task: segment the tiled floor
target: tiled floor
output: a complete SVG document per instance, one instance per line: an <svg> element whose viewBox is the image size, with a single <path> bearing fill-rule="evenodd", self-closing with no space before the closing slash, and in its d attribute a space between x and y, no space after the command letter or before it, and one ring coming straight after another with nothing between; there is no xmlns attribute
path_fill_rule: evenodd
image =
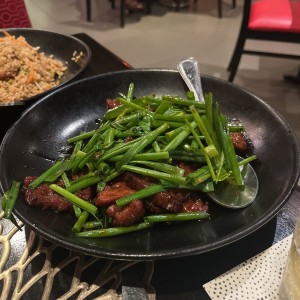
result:
<svg viewBox="0 0 300 300"><path fill-rule="evenodd" d="M223 18L219 19L217 15L217 0L200 0L195 6L192 0L190 5L176 12L172 8L161 5L159 0L153 1L151 14L134 13L126 17L126 24L124 28L120 27L119 9L112 10L108 0L92 0L92 22L86 22L85 0L25 0L32 23L34 28L50 30L70 34L85 32L122 58L126 60L135 68L170 68L175 69L177 61L183 58L193 56L199 60L202 73L226 79L228 75L226 69L234 48L240 25L243 0L237 0L237 9L231 9L231 0L223 0ZM282 114L300 139L300 85L283 80L283 74L296 74L300 65L299 61L293 60L244 56L234 82L261 97ZM261 43L257 42L247 45L253 49L270 48L277 51L292 51L300 54L300 45L285 45L278 43ZM120 2L116 0L117 8Z"/></svg>

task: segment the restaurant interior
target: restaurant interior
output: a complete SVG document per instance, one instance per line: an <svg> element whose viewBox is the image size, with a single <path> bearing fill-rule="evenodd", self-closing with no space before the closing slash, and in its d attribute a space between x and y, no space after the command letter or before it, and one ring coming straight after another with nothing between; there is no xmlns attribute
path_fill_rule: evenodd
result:
<svg viewBox="0 0 300 300"><path fill-rule="evenodd" d="M207 76L209 80L233 81L234 90L245 90L244 98L259 103L255 95L265 101L263 105L271 119L265 121L263 114L255 112L263 121L262 130L270 131L270 143L288 155L280 153L281 160L271 159L263 152L263 159L267 168L259 160L254 166L261 178L258 195L265 201L244 210L227 210L216 205L216 225L200 227L199 231L188 225L188 231L180 230L182 235L172 232L170 238L162 239L161 235L171 228L164 227L158 235L145 233L142 238L120 239L127 252L106 250L121 244L112 238L102 242L90 240L86 245L81 239L73 239L73 235L57 222L57 213L45 211L37 217L45 230L40 228L37 222L27 219L26 214L31 216L32 212L25 204L25 230L20 230L5 218L1 210L0 289L1 299L31 299L174 300L189 299L193 300L246 299L279 300L279 288L300 210L299 166L300 112L300 47L299 38L293 43L263 40L247 40L244 47L252 51L274 52L279 56L242 54L234 77L230 78L230 74L229 65L238 41L246 0L141 0L142 9L129 9L123 0L24 0L29 20L29 27L71 36L87 41L92 50L92 62L98 61L96 66L88 65L82 78L98 73L98 65L102 73L110 69L151 69L176 70L178 62L183 59L193 57L198 61L201 74ZM9 148L10 139L5 137L0 172L0 186L2 190L9 176L20 169L26 173L31 167L26 164L20 168L16 159L5 159L29 140L40 139L38 134L29 133L16 122L20 132L18 146ZM36 120L47 127L60 122L53 111L64 114L66 110L77 110L71 106L65 109L55 107L38 112L39 106L43 106L43 100L34 105L38 113L32 118L28 117L31 130ZM284 127L284 137L289 149L285 149L271 127L277 121ZM59 137L48 134L41 145L47 149L53 148L53 144L61 142ZM15 152L28 157L35 155L34 142L28 152L18 149ZM258 148L269 147L268 140L261 141L259 134L255 134ZM61 95L60 91L42 99L51 104L51 96ZM247 103L241 103L241 107L251 115ZM52 160L39 154L42 158L47 164ZM178 246L179 250L170 248L169 244ZM292 287L300 293L298 283ZM132 254L130 241L136 248ZM272 170L273 162L278 173ZM21 120L27 119L26 111ZM205 249L211 238L213 242ZM276 113L269 114L273 107ZM19 134L11 130L8 134ZM202 243L198 248L198 238ZM246 229L240 234L240 228ZM293 56L287 58L286 53ZM73 129L69 126L66 131Z"/></svg>
<svg viewBox="0 0 300 300"><path fill-rule="evenodd" d="M26 5L33 27L48 30L69 34L84 32L126 61L134 68L167 68L176 69L177 62L181 59L193 56L199 61L201 73L227 80L229 75L227 70L239 33L243 10L243 0L236 0L236 8L232 8L232 0L222 0L222 18L218 14L218 0L182 1L179 12L170 1L151 0L151 13L139 12L126 13L124 27L120 27L120 1L116 1L116 8L113 10L109 0L92 0L91 20L87 21L86 0L51 0L25 0ZM289 75L297 77L300 65L299 60L249 55L243 55L235 78L234 83L254 93L266 101L283 115L299 138L300 134L299 104L300 92L300 85L292 80L285 80L284 76ZM300 44L260 41L251 40L246 44L249 49L256 50L268 50L280 53L300 54Z"/></svg>

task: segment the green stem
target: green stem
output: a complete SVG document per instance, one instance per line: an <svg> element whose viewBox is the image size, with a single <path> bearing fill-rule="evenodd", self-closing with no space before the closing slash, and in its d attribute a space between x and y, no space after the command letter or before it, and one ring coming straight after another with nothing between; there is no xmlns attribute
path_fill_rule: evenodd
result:
<svg viewBox="0 0 300 300"><path fill-rule="evenodd" d="M89 212L85 211L83 211L80 215L76 222L72 228L72 231L76 233L80 232L82 230L83 226L85 223L89 215Z"/></svg>
<svg viewBox="0 0 300 300"><path fill-rule="evenodd" d="M213 102L212 93L210 92L205 95L205 116L210 125L211 128L213 128Z"/></svg>
<svg viewBox="0 0 300 300"><path fill-rule="evenodd" d="M177 97L168 96L164 96L163 95L162 100L170 101L169 102L183 106L189 106L193 105L198 108L203 109L205 109L205 104L197 101L192 100L184 99Z"/></svg>
<svg viewBox="0 0 300 300"><path fill-rule="evenodd" d="M123 197L117 200L116 201L117 206L122 207L127 205L133 201L138 199L142 199L156 194L165 190L165 187L161 185L152 185L150 186L145 188L129 195Z"/></svg>
<svg viewBox="0 0 300 300"><path fill-rule="evenodd" d="M165 101L162 101L156 109L155 112L155 114L162 114L166 112L172 105L170 102L163 100Z"/></svg>
<svg viewBox="0 0 300 300"><path fill-rule="evenodd" d="M134 84L135 83L130 83L129 86L127 96L126 98L128 102L129 100L129 102L133 100Z"/></svg>
<svg viewBox="0 0 300 300"><path fill-rule="evenodd" d="M193 128L192 128L190 123L187 120L186 122L188 126L189 126L192 133L196 141L199 145L205 158L208 168L212 178L215 182L216 179L216 176L210 158L205 149L200 139Z"/></svg>
<svg viewBox="0 0 300 300"><path fill-rule="evenodd" d="M185 119L188 119L190 122L193 118L194 117L190 114L176 115L172 115L166 114L167 115L159 114L155 114L157 113L153 114L153 118L156 120L160 120L168 122L184 122Z"/></svg>
<svg viewBox="0 0 300 300"><path fill-rule="evenodd" d="M71 193L74 193L78 191L86 188L98 183L101 179L99 176L95 175L94 177L78 178L81 179L76 182L71 184L66 190Z"/></svg>
<svg viewBox="0 0 300 300"><path fill-rule="evenodd" d="M134 109L130 108L126 107L128 106L121 104L123 105L120 105L107 111L103 117L103 120L107 121L108 120L116 119L120 116L124 117L122 116L126 113L132 112L131 111ZM138 98L139 99L134 99L130 102L139 105L143 105L143 100ZM124 99L122 100L125 101L128 103L129 102ZM118 101L121 98L117 98Z"/></svg>
<svg viewBox="0 0 300 300"><path fill-rule="evenodd" d="M73 204L83 209L95 216L97 213L98 212L97 207L90 203L84 200L73 194L67 190L55 184L50 184L49 187L54 191L65 198L67 200Z"/></svg>
<svg viewBox="0 0 300 300"><path fill-rule="evenodd" d="M187 125L186 127L182 129L183 130L169 142L163 149L163 151L172 151L176 149L189 135L191 132L189 127ZM191 125L192 128L194 128L198 125L194 122L192 122Z"/></svg>
<svg viewBox="0 0 300 300"><path fill-rule="evenodd" d="M244 180L241 173L238 162L234 147L231 139L229 133L226 133L225 138L226 138L226 142L229 155L229 158L231 163L232 171L235 181L236 185L241 186L245 185L244 184Z"/></svg>
<svg viewBox="0 0 300 300"><path fill-rule="evenodd" d="M178 221L197 220L207 218L210 216L208 213L204 212L189 212L185 213L166 214L156 215L152 215L144 217L144 221L149 223L162 222Z"/></svg>
<svg viewBox="0 0 300 300"><path fill-rule="evenodd" d="M128 101L125 99L119 97L116 99L124 105L132 109L136 110L140 111L139 110L144 112L148 114L151 114L151 112L147 109L131 101Z"/></svg>
<svg viewBox="0 0 300 300"><path fill-rule="evenodd" d="M80 237L95 238L106 237L120 235L125 234L136 231L143 230L147 228L154 226L150 223L144 222L142 223L136 224L131 226L123 227L116 227L101 229L94 230L81 232L76 234L76 236Z"/></svg>
<svg viewBox="0 0 300 300"><path fill-rule="evenodd" d="M84 229L90 229L99 227L103 227L103 223L102 221L94 220L93 221L89 221L84 223L83 226Z"/></svg>
<svg viewBox="0 0 300 300"><path fill-rule="evenodd" d="M165 124L161 126L155 130L147 134L137 143L127 150L123 157L120 161L116 163L116 171L119 171L123 165L125 165L131 161L135 155L142 151L143 149L154 141L155 141L158 136L168 129L168 124L165 123Z"/></svg>
<svg viewBox="0 0 300 300"><path fill-rule="evenodd" d="M183 169L176 166L165 163L149 161L138 161L134 160L133 163L136 164L141 164L147 167L161 171L166 173L178 175L183 176L184 172L184 170Z"/></svg>
<svg viewBox="0 0 300 300"><path fill-rule="evenodd" d="M68 162L66 161L58 160L60 161L55 162L52 166L43 173L32 182L30 183L29 187L32 189L34 189L39 186L42 182L46 181L49 177L53 177L53 181L54 181L63 173L64 173L67 167Z"/></svg>
<svg viewBox="0 0 300 300"><path fill-rule="evenodd" d="M195 121L196 122L199 129L201 133L202 133L207 144L208 145L214 144L202 120L195 107L193 106L190 107L190 108Z"/></svg>
<svg viewBox="0 0 300 300"><path fill-rule="evenodd" d="M112 148L107 151L100 157L98 161L100 162L111 158L117 155L124 153L129 149L133 147L133 145L139 143L140 141L143 137L141 137L127 143L121 143Z"/></svg>
<svg viewBox="0 0 300 300"><path fill-rule="evenodd" d="M165 160L169 159L169 152L165 151L160 151L162 152L152 153L143 153L137 154L131 159L136 160L147 161L149 160L154 161L161 160ZM120 161L123 157L123 155L118 155L109 159L109 161L115 162Z"/></svg>
<svg viewBox="0 0 300 300"><path fill-rule="evenodd" d="M67 141L69 144L72 143L82 140L90 138L95 134L96 130L91 130L91 131L84 133L78 135L70 138L68 139L67 140Z"/></svg>
<svg viewBox="0 0 300 300"><path fill-rule="evenodd" d="M1 201L5 201L4 208L5 218L11 220L12 215L15 204L18 197L21 183L15 180L13 180L10 188L8 192L4 193L3 200Z"/></svg>
<svg viewBox="0 0 300 300"><path fill-rule="evenodd" d="M130 171L136 173L147 176L155 178L160 180L164 180L172 183L179 184L185 184L186 180L185 177L177 175L172 174L168 174L166 173L153 170L129 165L123 165L122 168L122 170Z"/></svg>

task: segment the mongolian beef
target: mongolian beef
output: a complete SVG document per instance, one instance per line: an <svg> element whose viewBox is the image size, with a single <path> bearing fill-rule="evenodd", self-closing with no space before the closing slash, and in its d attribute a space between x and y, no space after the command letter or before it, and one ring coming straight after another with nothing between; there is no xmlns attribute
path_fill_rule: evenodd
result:
<svg viewBox="0 0 300 300"><path fill-rule="evenodd" d="M0 39L0 63L1 67L0 74L0 103L11 103L17 101L26 99L46 91L58 85L61 77L67 69L63 62L57 60L50 56L47 57L43 52L41 52L39 47L33 47L27 42L23 36L15 37L4 31L5 36Z"/></svg>
<svg viewBox="0 0 300 300"><path fill-rule="evenodd" d="M22 185L23 197L29 206L39 206L61 213L70 213L75 215L73 231L76 235L84 237L102 237L121 234L150 227L156 222L165 222L204 219L210 217L209 200L205 197L205 193L214 191L214 183L229 179L231 183L240 186L244 184L242 174L232 170L234 164L243 165L255 159L255 155L245 155L249 145L243 126L235 119L234 123L221 113L217 102L212 101L212 94L206 94L205 103L195 101L192 93L188 91L186 100L176 96L166 96L158 97L154 95L137 98L132 97L134 85L130 84L127 96L122 94L115 99L106 99L107 111L96 129L82 133L67 140L71 151L59 159L47 170L38 176L27 176ZM243 154L248 157L239 163L235 153Z"/></svg>

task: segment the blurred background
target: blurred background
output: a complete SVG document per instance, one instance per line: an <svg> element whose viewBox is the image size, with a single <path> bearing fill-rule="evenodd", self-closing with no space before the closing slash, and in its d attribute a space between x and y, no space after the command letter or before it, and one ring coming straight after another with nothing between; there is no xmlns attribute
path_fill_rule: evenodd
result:
<svg viewBox="0 0 300 300"><path fill-rule="evenodd" d="M116 9L112 9L110 0L91 0L91 20L87 20L86 0L25 0L26 5L33 28L49 30L69 34L84 32L136 68L168 68L175 69L177 63L180 59L192 56L199 60L201 73L221 78L228 79L227 67L231 58L239 32L243 10L243 0L236 0L236 7L232 8L232 0L222 0L222 17L218 18L218 7L217 0L198 0L195 4L194 0L183 0L179 11L176 11L170 0L151 0L151 13L126 11L124 28L120 26L120 0L115 1ZM300 139L300 83L283 79L285 75L297 75L300 65L300 60L243 55L235 78L234 83L261 97L280 113L287 121L296 134ZM289 45L281 43L255 41L247 44L248 48L262 50L266 49L278 52L300 53L300 44L293 44Z"/></svg>

